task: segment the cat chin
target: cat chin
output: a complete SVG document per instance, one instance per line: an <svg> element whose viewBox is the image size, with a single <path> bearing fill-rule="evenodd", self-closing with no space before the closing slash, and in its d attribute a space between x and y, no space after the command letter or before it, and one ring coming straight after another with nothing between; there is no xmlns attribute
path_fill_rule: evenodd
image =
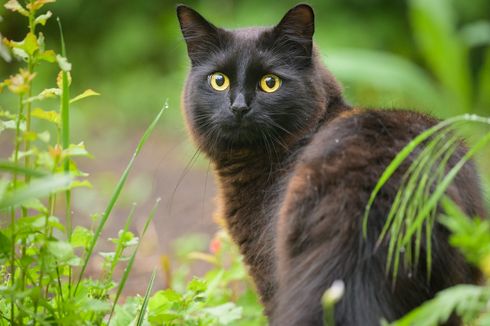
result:
<svg viewBox="0 0 490 326"><path fill-rule="evenodd" d="M258 136L256 132L254 133L246 130L242 129L230 130L222 130L211 140L205 140L202 138L198 138L198 143L200 143L200 148L205 152L212 157L219 157L225 154L226 155L236 151L241 151L246 150L254 152L258 149L263 147L264 140Z"/></svg>

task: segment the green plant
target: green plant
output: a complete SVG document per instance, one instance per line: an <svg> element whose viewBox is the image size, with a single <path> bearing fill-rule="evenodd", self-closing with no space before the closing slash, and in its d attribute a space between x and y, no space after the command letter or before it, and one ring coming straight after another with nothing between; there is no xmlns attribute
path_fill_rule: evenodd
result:
<svg viewBox="0 0 490 326"><path fill-rule="evenodd" d="M490 106L490 21L486 20L471 22L460 27L455 2L442 0L411 0L407 2L411 34L418 48L418 64L401 56L375 50L359 49L333 49L327 52L326 62L335 75L345 82L354 85L346 91L364 105L378 106L392 106L393 98L398 105L423 109L429 109L441 116L448 117L465 113L485 114ZM474 60L473 52L477 50L481 53L481 60ZM408 35L399 35L400 38Z"/></svg>
<svg viewBox="0 0 490 326"><path fill-rule="evenodd" d="M195 278L187 284L151 294L156 275L156 268L151 276L145 296L128 297L123 304L119 302L134 263L140 243L155 215L159 199L147 219L139 238L129 230L134 214L133 208L117 238L110 239L114 246L113 252L100 252L104 260L101 275L95 279L86 275L87 267L104 228L119 198L135 160L166 108L166 104L143 134L103 213L93 215L94 227L88 229L77 224L78 216L72 216L72 188L91 186L84 173L78 169L75 161L76 157L91 156L82 143L70 144L70 104L97 93L90 89L71 99L69 95L72 80L60 23L61 56L52 50L45 50L43 33L37 33L36 28L44 24L53 14L49 11L41 13L45 5L56 0L29 0L23 5L16 0L9 0L4 7L27 18L28 32L22 41L3 40L13 56L21 59L26 66L0 84L1 89L6 89L17 98L18 112L0 110L0 132L13 130L13 150L9 159L0 160L0 170L5 173L0 180L0 212L2 219L0 226L0 325L47 325L129 325L152 325L184 323L200 325L265 323L260 306L244 271L240 256L223 234L218 234L219 248L211 254L192 252L193 259L204 259L213 264L213 269L201 279ZM47 88L34 96L33 84L38 76L36 69L41 62L56 64L60 70L54 87ZM125 267L120 280L115 279L115 268L124 263ZM182 275L181 279L186 279L189 275Z"/></svg>
<svg viewBox="0 0 490 326"><path fill-rule="evenodd" d="M168 289L158 291L149 298L147 321L152 325L255 325L266 325L267 321L262 312L262 308L255 293L252 283L245 270L242 259L235 246L224 231L219 231L210 243L210 253L199 251L184 252L180 254L181 266L174 274L173 282ZM189 276L189 264L197 260L211 264L212 268L201 278L193 277L190 282L185 281ZM185 238L183 247L191 245L190 238ZM178 244L182 247L183 243L181 239ZM134 303L130 302L125 304L130 306Z"/></svg>
<svg viewBox="0 0 490 326"><path fill-rule="evenodd" d="M447 164L449 159L455 152L459 143L459 136L453 129L463 123L477 123L490 124L490 119L473 115L463 115L446 120L425 131L415 138L399 152L381 176L371 195L364 215L363 232L366 236L369 211L379 191L393 174L415 149L419 146L423 147L419 154L414 158L402 181L389 213L384 227L379 237L379 242L383 241L389 233L389 246L387 264L387 271L391 269L394 280L398 271L401 257L403 256L405 265L409 268L418 261L423 235L427 246L426 264L429 278L431 269L431 230L436 217L437 205L451 182L465 163L476 153L484 148L490 141L490 132L486 133L476 144L469 148L466 154L452 167L448 171Z"/></svg>
<svg viewBox="0 0 490 326"><path fill-rule="evenodd" d="M1 323L8 322L14 324L41 323L78 324L81 316L85 323L100 321L110 306L109 302L103 299L112 285L111 277L99 282L84 278L85 268L100 235L100 231L118 197L133 161L163 112L158 115L142 139L119 184L108 208L99 223L99 227L95 232L78 226L73 233L71 210L71 189L82 186L90 186L85 174L78 169L74 159L81 156L90 156L83 143L70 144L70 104L98 93L88 90L73 98L69 98L71 64L67 61L64 41L61 33L61 55L45 48L45 36L35 30L53 15L50 11L40 14L44 6L54 0L30 0L24 6L15 0L9 0L4 7L27 18L28 31L23 40L18 42L5 39L4 43L11 51L13 55L25 62L26 67L0 84L18 98L18 113L2 110L0 124L2 129L13 129L15 134L12 154L9 161L2 161L1 169L10 174L3 176L0 198L1 214L10 214L10 223L0 228L0 237L3 242L1 259L3 267L0 305ZM45 89L33 96L33 83L36 77L36 67L43 62L56 63L60 68L55 87ZM39 107L50 98L58 98L59 110L50 110ZM78 266L82 266L77 283L72 276ZM64 215L57 207L63 197L65 206ZM120 245L128 235L127 231L122 233L117 241ZM33 129L35 125L47 129L40 131ZM119 263L120 254L114 263ZM47 122L44 126L39 120ZM42 197L49 197L43 202Z"/></svg>
<svg viewBox="0 0 490 326"><path fill-rule="evenodd" d="M488 281L490 274L490 221L467 217L450 199L444 198L442 202L445 213L439 220L452 232L450 239L451 244L460 249L468 261L480 267L483 272L486 282L481 285L458 285L438 293L434 299L428 301L391 325L399 326L412 325L431 326L446 322L453 313L460 317L466 325L488 325L490 321L490 312L488 308L488 302L490 298L490 288Z"/></svg>

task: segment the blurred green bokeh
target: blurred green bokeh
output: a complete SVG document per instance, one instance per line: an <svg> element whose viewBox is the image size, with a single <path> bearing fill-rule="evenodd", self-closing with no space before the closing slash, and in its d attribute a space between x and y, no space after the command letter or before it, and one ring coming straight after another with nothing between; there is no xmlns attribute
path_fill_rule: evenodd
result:
<svg viewBox="0 0 490 326"><path fill-rule="evenodd" d="M405 107L431 112L442 118L465 112L490 114L490 0L411 0L407 1L379 0L311 0L316 14L316 28L315 39L325 57L325 62L344 85L346 96L352 104L373 107ZM47 7L62 20L69 58L73 65L74 93L91 87L103 95L74 105L74 134L84 140L90 130L105 129L108 137L125 135L147 124L168 98L169 107L160 130L172 134L180 133L184 130L179 111L180 93L189 64L175 14L176 2L160 0L125 1L113 0L61 0ZM212 0L186 2L218 26L232 28L255 25L271 25L277 23L283 15L297 1L238 1ZM26 32L22 17L6 12L2 5L0 32L9 39L20 40ZM56 21L52 18L42 30L48 37L48 48L58 49ZM47 72L50 80L35 80L40 89L55 84L55 71ZM0 75L2 79L15 71L15 65L0 64ZM0 106L7 107L12 98L1 96ZM46 76L41 67L40 76Z"/></svg>

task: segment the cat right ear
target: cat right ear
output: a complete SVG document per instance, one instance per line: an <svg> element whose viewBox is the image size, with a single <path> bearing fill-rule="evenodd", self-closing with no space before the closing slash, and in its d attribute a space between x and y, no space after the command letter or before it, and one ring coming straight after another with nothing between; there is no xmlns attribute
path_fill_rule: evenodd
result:
<svg viewBox="0 0 490 326"><path fill-rule="evenodd" d="M187 45L188 54L193 65L206 58L213 49L217 47L219 43L218 30L214 25L210 23L196 11L189 7L184 5L177 5L177 15L180 25L182 33Z"/></svg>
<svg viewBox="0 0 490 326"><path fill-rule="evenodd" d="M314 32L314 14L313 10L309 5L303 4L299 4L288 11L279 23L279 24L273 27L279 41L278 44L283 47L286 46L293 56L295 54L301 57L305 55L309 57L312 53L312 39Z"/></svg>

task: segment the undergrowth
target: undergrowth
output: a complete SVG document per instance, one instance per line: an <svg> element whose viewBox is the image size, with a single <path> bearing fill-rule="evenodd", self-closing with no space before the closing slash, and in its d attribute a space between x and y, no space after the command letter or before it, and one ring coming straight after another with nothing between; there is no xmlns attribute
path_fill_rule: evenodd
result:
<svg viewBox="0 0 490 326"><path fill-rule="evenodd" d="M91 186L86 173L78 169L76 161L80 157L91 157L83 142L75 144L71 143L70 124L70 104L98 94L90 89L74 97L69 94L73 80L59 20L60 52L45 48L45 35L38 31L54 15L44 7L57 0L8 0L3 7L24 17L28 31L21 41L4 39L0 49L5 59L15 58L14 65L21 62L18 72L0 83L0 90L16 97L17 107L0 109L0 134L12 140L12 153L6 158L0 159L0 215L0 325L187 325L266 324L250 281L246 276L240 256L222 232L215 237L212 253L190 253L191 259L200 259L212 264L212 269L202 277L179 283L170 283L169 288L155 292L156 267L150 278L145 295L122 298L141 240L157 212L158 200L147 218L143 231L138 236L130 231L135 209L129 213L125 224L115 238L110 239L114 248L112 252L96 253L96 246L116 204L133 165L146 141L161 117L166 106L160 111L143 135L118 182L103 213L91 216L94 228L85 228L76 222L86 218L72 214L73 188ZM39 93L32 93L40 64L56 65L59 71L55 81ZM96 254L103 255L104 261L100 275L87 274L89 264ZM162 269L175 279L188 279L186 272L173 275L168 260ZM124 268L121 278L116 278L115 271L118 266Z"/></svg>
<svg viewBox="0 0 490 326"><path fill-rule="evenodd" d="M468 325L490 325L490 312L488 304L490 297L490 287L489 283L490 273L490 223L485 216L467 216L444 194L463 166L478 153L490 144L490 131L486 131L460 158L454 153L461 144L461 137L456 130L465 125L483 124L490 125L490 117L482 117L474 115L463 115L448 119L423 132L403 148L388 166L380 178L371 195L364 214L363 231L365 236L369 219L369 212L380 190L400 166L417 148L421 148L405 173L384 226L379 236L378 243L388 241L388 253L386 265L386 271L395 283L401 265L408 271L418 264L426 264L427 270L426 280L430 280L432 261L432 230L435 223L441 223L451 232L450 243L461 251L469 263L481 269L484 280L481 285L458 285L439 292L434 299L428 301L392 325L436 325L444 323L455 313ZM425 246L425 262L420 262L422 242ZM453 163L449 164L451 158Z"/></svg>

